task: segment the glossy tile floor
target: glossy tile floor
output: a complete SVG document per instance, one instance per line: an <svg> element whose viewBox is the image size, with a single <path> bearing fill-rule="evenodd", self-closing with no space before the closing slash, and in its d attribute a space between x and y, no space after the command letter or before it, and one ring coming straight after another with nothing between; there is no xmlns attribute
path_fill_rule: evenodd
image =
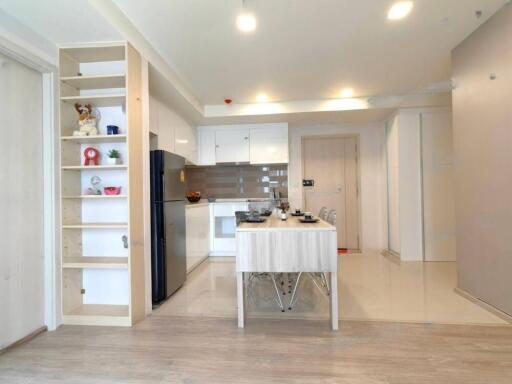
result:
<svg viewBox="0 0 512 384"><path fill-rule="evenodd" d="M456 284L456 264L448 262L426 263L417 262L397 264L378 253L340 255L339 283L340 295L340 319L416 322L430 322L450 324L473 324L506 325L505 321L454 292ZM172 316L236 317L236 298L235 267L234 258L209 258L195 269L189 276L184 287L159 308L155 311L155 315ZM254 282L248 298L248 317L328 319L328 298L315 286L310 278L304 278L299 287L299 298L293 310L282 313L274 301L274 291L271 282L265 279ZM283 299L287 304L291 295L286 294Z"/></svg>

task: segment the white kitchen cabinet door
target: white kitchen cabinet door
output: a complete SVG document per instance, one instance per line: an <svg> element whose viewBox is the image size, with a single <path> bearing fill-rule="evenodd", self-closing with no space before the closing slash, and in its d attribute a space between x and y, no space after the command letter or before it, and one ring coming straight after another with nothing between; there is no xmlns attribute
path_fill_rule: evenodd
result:
<svg viewBox="0 0 512 384"><path fill-rule="evenodd" d="M215 140L215 131L210 129L198 129L198 165L215 165L215 157L216 153Z"/></svg>
<svg viewBox="0 0 512 384"><path fill-rule="evenodd" d="M216 130L215 135L216 148L215 155L216 163L249 162L250 158L249 143L249 137L250 133L249 128L239 128L235 129Z"/></svg>
<svg viewBox="0 0 512 384"><path fill-rule="evenodd" d="M250 164L279 164L288 163L289 159L288 138L288 124L267 124L263 127L250 128Z"/></svg>

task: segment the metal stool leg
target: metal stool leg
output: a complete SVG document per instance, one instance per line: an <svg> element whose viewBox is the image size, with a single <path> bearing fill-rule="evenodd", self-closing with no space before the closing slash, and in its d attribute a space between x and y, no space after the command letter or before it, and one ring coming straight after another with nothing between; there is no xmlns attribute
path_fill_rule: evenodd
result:
<svg viewBox="0 0 512 384"><path fill-rule="evenodd" d="M290 300L288 309L291 310L292 310L293 305L295 304L296 298L297 289L301 279L302 273L303 272L299 272L295 285L293 290L291 299Z"/></svg>
<svg viewBox="0 0 512 384"><path fill-rule="evenodd" d="M272 272L271 277L276 293L277 299L278 299L278 303L280 307L282 312L285 312L284 307L278 287L276 281L275 274L273 273Z"/></svg>

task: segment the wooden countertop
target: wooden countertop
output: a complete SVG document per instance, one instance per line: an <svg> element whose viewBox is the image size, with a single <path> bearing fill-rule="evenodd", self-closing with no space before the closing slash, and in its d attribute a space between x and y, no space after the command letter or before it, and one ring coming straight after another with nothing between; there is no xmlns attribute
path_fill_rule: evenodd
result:
<svg viewBox="0 0 512 384"><path fill-rule="evenodd" d="M298 220L303 217L294 217L290 215L286 221L284 221L272 214L270 217L266 217L266 221L263 223L249 223L243 222L238 225L236 229L237 232L264 231L332 231L336 231L336 227L322 220L316 223L302 223Z"/></svg>

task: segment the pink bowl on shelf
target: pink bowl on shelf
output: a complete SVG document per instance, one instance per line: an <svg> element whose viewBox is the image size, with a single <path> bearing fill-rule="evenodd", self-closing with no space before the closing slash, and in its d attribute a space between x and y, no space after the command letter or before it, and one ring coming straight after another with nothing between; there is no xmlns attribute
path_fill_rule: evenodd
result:
<svg viewBox="0 0 512 384"><path fill-rule="evenodd" d="M121 191L121 187L104 187L104 191L105 195L120 195Z"/></svg>

